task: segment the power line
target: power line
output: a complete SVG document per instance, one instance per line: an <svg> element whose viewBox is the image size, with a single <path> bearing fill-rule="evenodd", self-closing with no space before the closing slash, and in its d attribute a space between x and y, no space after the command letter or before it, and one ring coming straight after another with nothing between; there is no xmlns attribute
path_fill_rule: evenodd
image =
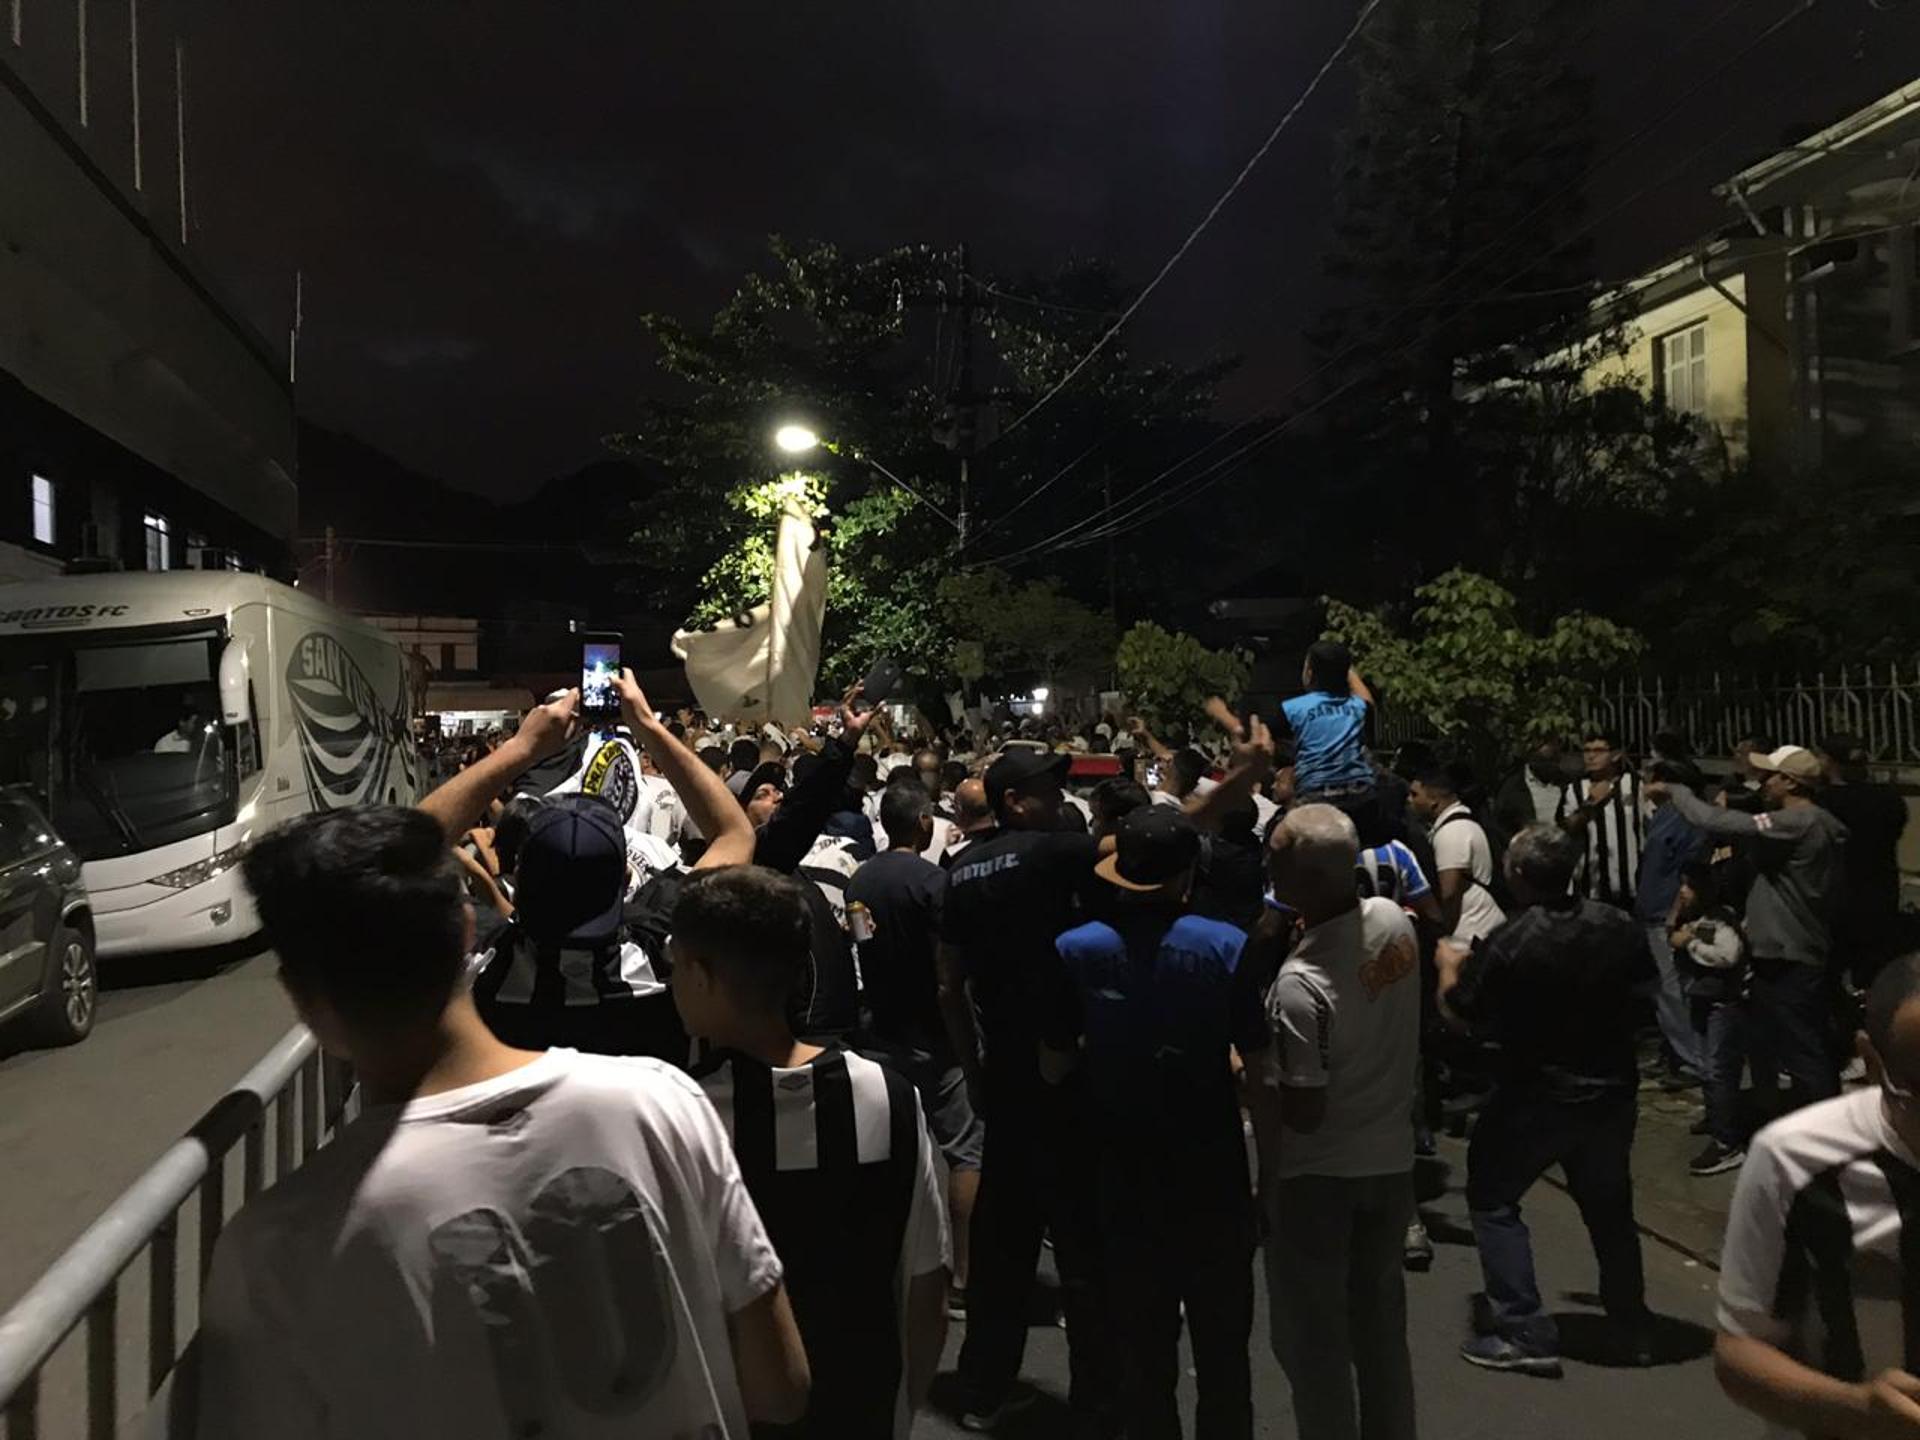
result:
<svg viewBox="0 0 1920 1440"><path fill-rule="evenodd" d="M1120 312L1111 309L1097 309L1044 300L1011 292L993 283L974 277L969 277L982 289L997 298L1037 309L1081 316L1106 319L1111 318Z"/></svg>
<svg viewBox="0 0 1920 1440"><path fill-rule="evenodd" d="M433 541L399 538L334 535L332 543L363 545L386 548L479 551L557 552L580 554L583 547L577 544L531 544L502 542ZM327 537L298 537L295 543L303 545L324 546L328 543Z"/></svg>
<svg viewBox="0 0 1920 1440"><path fill-rule="evenodd" d="M1367 0L1351 29L1315 74L1303 92L1275 126L1222 193L1150 281L1087 352L1045 394L999 433L1001 439L1021 427L1066 388L1112 341L1177 266L1255 170L1360 35L1362 29L1383 0Z"/></svg>
<svg viewBox="0 0 1920 1440"><path fill-rule="evenodd" d="M1810 12L1821 0L1800 0L1795 9L1779 18L1731 57L1676 96L1672 103L1566 184L1345 347L1287 392L1286 399L1296 396L1362 348L1376 340L1414 309L1423 308L1441 288L1457 279L1489 254L1505 250L1521 232L1521 228L1627 151L1666 120L1680 104L1719 77L1794 20ZM1120 532L1091 528L1108 524L1119 511L1135 514L1147 507L1133 503L1147 489L1261 418L1243 421L1195 453L1129 492L1113 505L1080 519L1049 538L991 563L1007 563L1056 546L1056 542L1089 540ZM1624 201L1569 235L1551 250L1523 264L1522 268L1460 308L1464 311L1483 302L1587 234L1651 190L1669 182L1720 141L1738 122L1737 118L1656 180L1632 192ZM1284 421L1257 443L1260 449L1335 397L1331 395ZM1731 0L1695 34L1703 33L1751 0ZM1382 360L1391 360L1425 342L1426 336L1420 335L1386 352ZM1176 503L1182 503L1198 490L1182 492L1175 486ZM1357 377L1333 394L1343 394L1363 377Z"/></svg>

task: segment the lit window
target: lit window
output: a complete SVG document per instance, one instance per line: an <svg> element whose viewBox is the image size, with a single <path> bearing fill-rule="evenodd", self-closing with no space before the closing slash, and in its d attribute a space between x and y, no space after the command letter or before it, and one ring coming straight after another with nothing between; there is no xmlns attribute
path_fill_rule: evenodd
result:
<svg viewBox="0 0 1920 1440"><path fill-rule="evenodd" d="M1708 407L1707 376L1707 327L1704 321L1662 338L1660 342L1665 403L1677 414L1706 415Z"/></svg>
<svg viewBox="0 0 1920 1440"><path fill-rule="evenodd" d="M146 568L150 571L168 570L170 559L170 528L167 519L163 516L149 512L144 517L145 550Z"/></svg>
<svg viewBox="0 0 1920 1440"><path fill-rule="evenodd" d="M51 547L55 542L56 529L55 520L55 486L52 480L45 476L33 475L31 481L32 530L34 541Z"/></svg>

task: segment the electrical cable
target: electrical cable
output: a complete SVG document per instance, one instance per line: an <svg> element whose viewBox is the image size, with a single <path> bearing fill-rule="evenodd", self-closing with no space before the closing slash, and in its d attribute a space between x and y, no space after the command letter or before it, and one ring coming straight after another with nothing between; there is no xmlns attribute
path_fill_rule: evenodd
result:
<svg viewBox="0 0 1920 1440"><path fill-rule="evenodd" d="M1030 419L1059 395L1113 340L1172 272L1240 189L1348 51L1383 0L1367 0L1350 30L1313 76L1308 85L1205 214L1147 284L1088 351L1050 389L1001 431L997 439L1002 439L1027 423Z"/></svg>
<svg viewBox="0 0 1920 1440"><path fill-rule="evenodd" d="M1291 399L1382 334L1412 310L1430 302L1435 292L1459 277L1490 253L1503 250L1519 235L1520 228L1588 180L1665 121L1681 103L1741 61L1787 25L1811 12L1822 0L1798 0L1794 8L1767 27L1732 56L1675 97L1672 103L1562 187L1423 290L1353 342L1349 343L1286 393ZM1734 126L1729 124L1658 179L1632 192L1622 203L1573 232L1550 251L1531 260L1479 298L1461 305L1463 311L1483 302L1587 234L1651 190L1669 182L1723 138ZM1070 537L1089 540L1120 532L1103 529L1094 534L1080 534L1103 525L1130 505L1147 488L1220 443L1220 438L1137 488L1112 505L1083 518L1043 541L987 563L1008 563L1044 549ZM1702 29L1718 23L1750 0L1731 0ZM1426 336L1420 336L1387 352L1389 360L1422 343ZM1279 424L1285 428L1324 407L1321 402ZM1263 416L1242 422L1226 434L1235 434ZM1180 493L1181 502L1198 491ZM1278 438L1278 432L1270 432L1265 441Z"/></svg>

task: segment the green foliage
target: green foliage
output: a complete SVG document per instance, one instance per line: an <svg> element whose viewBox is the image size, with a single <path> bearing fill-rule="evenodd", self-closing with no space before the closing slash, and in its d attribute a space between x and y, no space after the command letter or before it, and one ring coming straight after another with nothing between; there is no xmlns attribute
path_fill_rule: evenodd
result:
<svg viewBox="0 0 1920 1440"><path fill-rule="evenodd" d="M1121 638L1115 655L1118 680L1134 711L1156 730L1174 723L1191 724L1210 695L1219 695L1232 702L1243 691L1251 672L1251 657L1237 649L1214 651L1184 632L1171 632L1152 622L1140 622L1129 628Z"/></svg>
<svg viewBox="0 0 1920 1440"><path fill-rule="evenodd" d="M1055 578L1017 582L997 568L983 567L944 576L937 589L940 605L954 636L981 647L981 674L967 677L962 667L973 655L955 653L952 670L963 679L977 680L989 675L1011 679L1026 672L1049 684L1075 680L1083 685L1103 677L1115 648L1112 619L1065 594Z"/></svg>
<svg viewBox="0 0 1920 1440"><path fill-rule="evenodd" d="M831 564L821 688L852 682L880 652L893 655L923 690L948 683L955 633L937 590L956 566L954 529L859 457L870 455L949 515L957 513L956 415L948 398L956 379L954 296L957 258L921 245L856 256L824 243L800 246L773 239L770 268L750 274L704 328L659 315L645 317L672 395L645 404L633 432L610 440L653 478L648 494L634 508L633 555L649 602L670 615L715 620L765 600L784 459L771 452L770 433L785 420L803 420L834 443L805 461L805 500L825 536ZM969 560L1051 531L1083 512L1102 481L1097 467L1068 465L1100 444L1147 459L1187 444L1207 413L1221 367L1134 366L1116 345L1033 423L990 445L974 463L972 505L982 524ZM1078 265L1048 279L1005 288L1043 303L1000 304L1000 285L983 282L976 368L1031 391L1055 382L1125 300L1113 277L1098 265ZM1023 636L1006 655L988 654L989 667L1026 660L1043 669L1082 664L1085 650L1103 649L1076 613L1056 610L1060 640ZM1017 530L995 522L1030 494ZM993 415L979 417L990 441Z"/></svg>
<svg viewBox="0 0 1920 1440"><path fill-rule="evenodd" d="M1637 658L1645 647L1639 635L1608 620L1578 611L1562 614L1538 634L1524 626L1514 595L1489 578L1456 568L1418 590L1411 626L1400 628L1386 615L1329 598L1325 636L1345 642L1354 652L1356 664L1387 705L1415 713L1490 776L1537 739L1571 734L1578 725L1579 701L1594 681Z"/></svg>

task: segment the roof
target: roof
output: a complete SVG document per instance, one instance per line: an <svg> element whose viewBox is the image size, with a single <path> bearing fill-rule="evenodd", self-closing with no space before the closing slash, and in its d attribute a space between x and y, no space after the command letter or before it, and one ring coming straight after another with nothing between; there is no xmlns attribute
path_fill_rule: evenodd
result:
<svg viewBox="0 0 1920 1440"><path fill-rule="evenodd" d="M215 571L80 573L0 585L0 634L53 631L71 627L94 629L176 624L186 620L223 617L244 605L268 604L341 628L355 628L386 639L386 634L326 604L316 596L256 574Z"/></svg>
<svg viewBox="0 0 1920 1440"><path fill-rule="evenodd" d="M1915 80L1820 132L1753 165L1716 188L1716 193L1726 198L1743 197L1750 203L1773 204L1799 198L1841 179L1859 184L1861 168L1878 163L1894 165L1903 176L1908 166L1892 159L1891 151L1920 140L1920 80Z"/></svg>

